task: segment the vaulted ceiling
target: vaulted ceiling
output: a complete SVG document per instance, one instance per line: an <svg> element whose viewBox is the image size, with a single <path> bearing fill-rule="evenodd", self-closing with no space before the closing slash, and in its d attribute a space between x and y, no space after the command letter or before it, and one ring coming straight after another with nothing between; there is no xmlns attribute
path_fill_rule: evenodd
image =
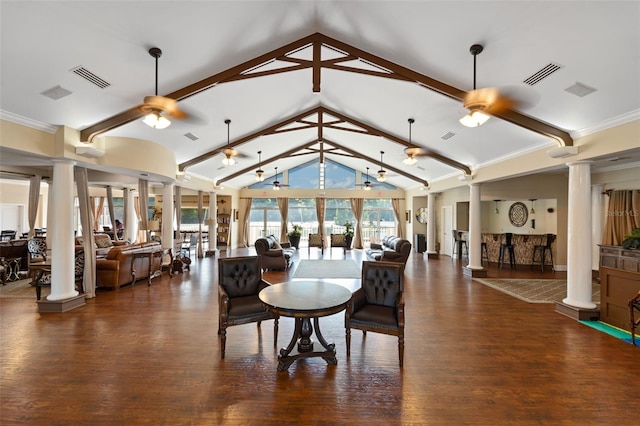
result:
<svg viewBox="0 0 640 426"><path fill-rule="evenodd" d="M268 176L274 167L284 170L309 161L311 156L327 157L364 172L366 167L378 170L382 150L389 183L406 189L457 174L468 174L479 167L537 149L572 144L576 134L638 116L640 109L640 4L636 2L456 2L353 2L329 1L191 2L48 2L4 2L0 4L2 46L0 107L3 119L75 127L87 141L100 136L123 136L148 140L174 149L180 170L238 189L253 183L259 150ZM468 47L480 42L485 50L476 57L477 87L494 87L518 101L512 108L498 113L480 128L465 128L457 121L467 112L462 104L465 93L474 87L474 63ZM147 51L156 45L164 52L158 60L158 93L175 99L190 116L160 131L142 124L140 106L144 97L154 93L155 61ZM419 147L424 154L413 167L402 164L407 146ZM224 149L230 146L242 154L234 166L223 165ZM41 94L58 86L72 93L55 101ZM523 83L539 71L556 69L532 84Z"/></svg>

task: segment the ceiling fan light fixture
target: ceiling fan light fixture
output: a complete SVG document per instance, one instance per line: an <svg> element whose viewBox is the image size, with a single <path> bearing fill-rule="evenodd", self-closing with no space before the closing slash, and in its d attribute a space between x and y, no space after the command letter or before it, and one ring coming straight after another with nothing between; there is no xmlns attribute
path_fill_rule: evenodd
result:
<svg viewBox="0 0 640 426"><path fill-rule="evenodd" d="M403 158L403 163L410 166L416 164L418 160L417 160L413 154L406 154L408 155L404 160Z"/></svg>
<svg viewBox="0 0 640 426"><path fill-rule="evenodd" d="M278 182L274 182L273 186L273 190L277 191L280 190L280 186Z"/></svg>
<svg viewBox="0 0 640 426"><path fill-rule="evenodd" d="M236 163L235 159L231 156L229 155L225 155L225 157L222 162L225 165L232 165L236 164Z"/></svg>
<svg viewBox="0 0 640 426"><path fill-rule="evenodd" d="M362 188L366 191L372 190L371 189L371 183L370 181L366 181L364 184L364 188Z"/></svg>
<svg viewBox="0 0 640 426"><path fill-rule="evenodd" d="M479 110L471 110L470 112L459 120L462 125L466 127L470 127L471 128L480 126L484 124L490 117L490 116Z"/></svg>
<svg viewBox="0 0 640 426"><path fill-rule="evenodd" d="M264 181L264 171L260 169L259 169L257 170L256 171L256 175L255 177L256 181L260 182Z"/></svg>
<svg viewBox="0 0 640 426"><path fill-rule="evenodd" d="M386 171L382 169L378 171L378 175L376 178L377 181L380 182L385 182L386 180Z"/></svg>
<svg viewBox="0 0 640 426"><path fill-rule="evenodd" d="M163 116L157 111L153 111L145 116L143 122L150 127L156 129L163 129L168 127L172 122Z"/></svg>

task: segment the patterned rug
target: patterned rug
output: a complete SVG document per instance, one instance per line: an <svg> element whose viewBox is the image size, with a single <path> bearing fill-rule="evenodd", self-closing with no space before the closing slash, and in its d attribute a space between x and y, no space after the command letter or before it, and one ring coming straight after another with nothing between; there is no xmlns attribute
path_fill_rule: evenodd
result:
<svg viewBox="0 0 640 426"><path fill-rule="evenodd" d="M553 303L562 301L567 295L566 288L567 284L566 280L540 279L484 279L474 278L473 280L529 303ZM600 284L592 283L592 300L596 303L600 303Z"/></svg>
<svg viewBox="0 0 640 426"><path fill-rule="evenodd" d="M361 271L357 264L352 260L308 260L301 260L294 274L294 278L361 278Z"/></svg>
<svg viewBox="0 0 640 426"><path fill-rule="evenodd" d="M31 299L36 300L36 295L35 288L31 284L31 279L23 279L13 282L9 282L5 285L0 287L0 298ZM42 298L46 297L50 292L50 287L42 287Z"/></svg>

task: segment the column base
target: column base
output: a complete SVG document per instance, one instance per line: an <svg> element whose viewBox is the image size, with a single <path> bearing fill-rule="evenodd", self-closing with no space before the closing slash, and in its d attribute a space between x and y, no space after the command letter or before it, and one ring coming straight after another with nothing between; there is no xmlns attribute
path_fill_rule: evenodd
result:
<svg viewBox="0 0 640 426"><path fill-rule="evenodd" d="M437 259L439 256L440 255L436 252L430 253L432 252L428 252L427 254L427 258L430 259Z"/></svg>
<svg viewBox="0 0 640 426"><path fill-rule="evenodd" d="M600 317L600 310L597 308L593 309L581 308L569 305L562 302L555 302L555 312L559 313L575 320L584 321L598 321Z"/></svg>
<svg viewBox="0 0 640 426"><path fill-rule="evenodd" d="M71 310L85 305L85 294L80 294L78 295L67 299L51 301L44 299L37 301L38 305L38 309L40 313L59 313L66 312Z"/></svg>
<svg viewBox="0 0 640 426"><path fill-rule="evenodd" d="M472 269L468 267L463 267L463 275L466 276L474 278L476 277L479 278L484 278L488 276L487 270L483 269Z"/></svg>
<svg viewBox="0 0 640 426"><path fill-rule="evenodd" d="M205 257L214 257L218 254L218 250L216 249L214 250L207 250L205 253Z"/></svg>

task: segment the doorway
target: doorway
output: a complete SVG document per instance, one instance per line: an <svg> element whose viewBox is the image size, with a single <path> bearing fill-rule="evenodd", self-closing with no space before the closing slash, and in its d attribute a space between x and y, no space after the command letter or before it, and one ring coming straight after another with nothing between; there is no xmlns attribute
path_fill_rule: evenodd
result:
<svg viewBox="0 0 640 426"><path fill-rule="evenodd" d="M452 251L453 247L452 242L453 234L452 236L453 224L453 211L452 206L443 206L441 209L442 217L441 240L442 253L452 257Z"/></svg>

